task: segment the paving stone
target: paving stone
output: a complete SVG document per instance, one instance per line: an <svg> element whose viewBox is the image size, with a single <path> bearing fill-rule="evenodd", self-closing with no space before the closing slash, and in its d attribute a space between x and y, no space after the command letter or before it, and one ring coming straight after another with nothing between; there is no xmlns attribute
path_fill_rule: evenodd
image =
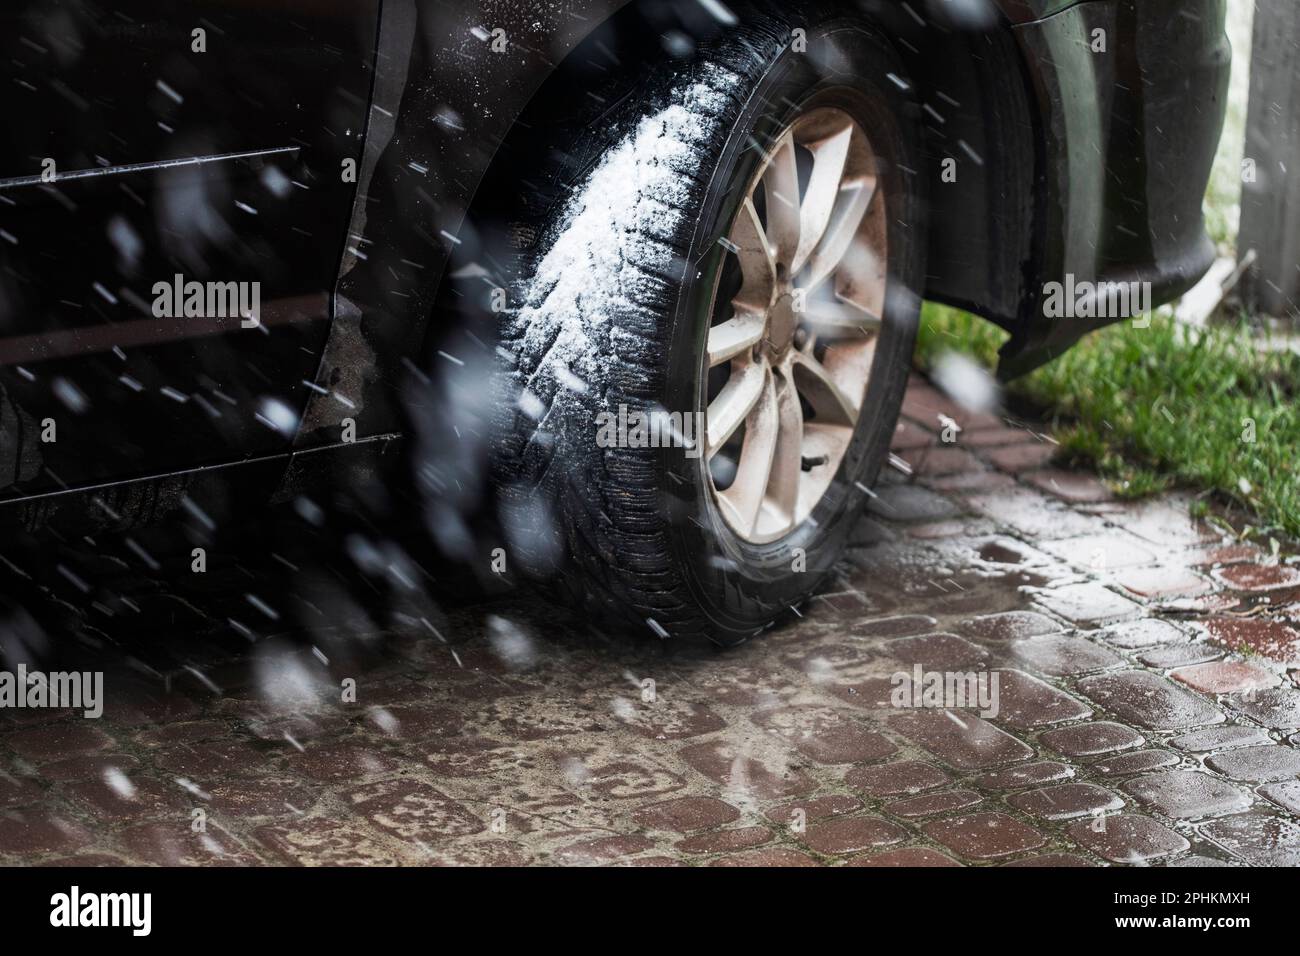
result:
<svg viewBox="0 0 1300 956"><path fill-rule="evenodd" d="M1174 770L1155 773L1127 781L1122 788L1144 803L1175 819L1194 819L1238 812L1249 807L1250 799L1239 787L1197 771Z"/></svg>
<svg viewBox="0 0 1300 956"><path fill-rule="evenodd" d="M44 780L64 782L91 779L103 779L106 774L114 772L129 774L140 768L140 761L132 755L111 751L83 754L42 765L39 773Z"/></svg>
<svg viewBox="0 0 1300 956"><path fill-rule="evenodd" d="M64 791L100 825L129 821L137 816L181 818L187 814L190 802L182 789L174 784L168 785L149 777L137 776L131 779L122 774L110 781L103 779L84 780L65 785Z"/></svg>
<svg viewBox="0 0 1300 956"><path fill-rule="evenodd" d="M752 868L771 867L813 867L818 865L816 860L810 856L785 847L770 847L730 854L711 861L710 865L725 867L748 867Z"/></svg>
<svg viewBox="0 0 1300 956"><path fill-rule="evenodd" d="M1191 517L1186 503L1179 501L1173 496L1166 495L1160 498L1126 505L1125 514L1115 517L1114 523L1122 526L1128 531L1165 550L1198 545L1218 540L1220 533L1201 520Z"/></svg>
<svg viewBox="0 0 1300 956"><path fill-rule="evenodd" d="M984 465L969 452L954 445L945 445L941 443L926 447L905 450L897 454L912 467L915 474L939 476L973 471L983 469Z"/></svg>
<svg viewBox="0 0 1300 956"><path fill-rule="evenodd" d="M868 867L954 867L962 865L947 856L932 849L919 847L908 847L871 854L864 854L851 858L846 865Z"/></svg>
<svg viewBox="0 0 1300 956"><path fill-rule="evenodd" d="M960 443L969 447L983 449L1024 443L1031 440L1036 441L1028 430L1017 427L1002 425L992 427L963 431L959 438Z"/></svg>
<svg viewBox="0 0 1300 956"><path fill-rule="evenodd" d="M913 797L887 804L884 809L893 815L908 818L915 818L969 808L983 801L979 794L969 791L955 790Z"/></svg>
<svg viewBox="0 0 1300 956"><path fill-rule="evenodd" d="M696 830L709 829L733 822L739 818L740 811L720 799L704 796L693 796L674 799L642 808L634 814L634 819L641 825L649 829L686 833Z"/></svg>
<svg viewBox="0 0 1300 956"><path fill-rule="evenodd" d="M1093 821L1079 821L1069 827L1068 834L1075 842L1113 863L1139 864L1177 854L1189 848L1190 844L1185 838L1148 817L1131 814L1118 814Z"/></svg>
<svg viewBox="0 0 1300 956"><path fill-rule="evenodd" d="M266 774L253 779L234 779L207 785L206 790L211 808L224 817L257 817L266 818L300 816L313 810L320 794L319 788L305 786L297 780Z"/></svg>
<svg viewBox="0 0 1300 956"><path fill-rule="evenodd" d="M1287 565L1251 563L1241 563L1214 570L1211 575L1222 583L1236 590L1248 592L1265 592L1300 585L1300 569Z"/></svg>
<svg viewBox="0 0 1300 956"><path fill-rule="evenodd" d="M387 833L408 844L430 842L447 837L462 836L483 832L488 825L467 807L438 789L414 780L387 780L366 785L350 791L346 799L356 815L367 820L378 830Z"/></svg>
<svg viewBox="0 0 1300 956"><path fill-rule="evenodd" d="M1023 486L1015 485L1006 487L997 487L964 495L966 502L977 512L986 515L1003 526L1010 527L1025 536L1044 541L1096 533L1106 528L1102 520L1062 506L1050 497Z"/></svg>
<svg viewBox="0 0 1300 956"><path fill-rule="evenodd" d="M718 741L689 746L678 752L682 760L715 783L727 787L748 790L760 798L779 799L810 792L815 786L800 770L779 767L742 752L727 742Z"/></svg>
<svg viewBox="0 0 1300 956"><path fill-rule="evenodd" d="M918 793L944 785L950 781L948 775L938 768L926 763L917 761L900 761L887 764L852 769L845 777L845 783L871 797L883 797Z"/></svg>
<svg viewBox="0 0 1300 956"><path fill-rule="evenodd" d="M1126 649L1134 649L1187 641L1186 634L1170 623L1153 618L1148 618L1137 621L1120 624L1105 628L1096 632L1095 636L1115 647Z"/></svg>
<svg viewBox="0 0 1300 956"><path fill-rule="evenodd" d="M1277 805L1295 815L1300 816L1300 780L1288 780L1261 787L1258 792Z"/></svg>
<svg viewBox="0 0 1300 956"><path fill-rule="evenodd" d="M1145 739L1140 733L1125 725L1107 721L1100 721L1052 730L1041 735L1040 740L1055 751L1071 757L1094 757L1140 747L1145 743Z"/></svg>
<svg viewBox="0 0 1300 956"><path fill-rule="evenodd" d="M1066 471L1058 469L1043 469L1023 476L1023 480L1034 486L1067 502L1076 504L1108 501L1113 497L1109 489L1092 475L1082 472Z"/></svg>
<svg viewBox="0 0 1300 956"><path fill-rule="evenodd" d="M911 537L924 540L939 540L964 537L991 532L994 528L993 524L985 519L970 517L907 526L907 534Z"/></svg>
<svg viewBox="0 0 1300 956"><path fill-rule="evenodd" d="M1057 446L1046 442L1030 441L1017 444L992 447L982 451L983 456L1001 470L1013 475L1039 468L1050 461L1057 453Z"/></svg>
<svg viewBox="0 0 1300 956"><path fill-rule="evenodd" d="M1002 865L1009 867L1039 867L1043 868L1080 867L1086 867L1094 865L1084 858L1071 854L1056 853L1037 856L1010 862Z"/></svg>
<svg viewBox="0 0 1300 956"><path fill-rule="evenodd" d="M1212 857L1196 855L1181 858L1168 864L1169 867L1188 868L1221 867L1226 867L1232 865L1223 860Z"/></svg>
<svg viewBox="0 0 1300 956"><path fill-rule="evenodd" d="M394 762L375 748L346 742L314 747L306 752L293 755L289 765L294 772L316 780L329 781L353 780L363 776L375 776L391 772L397 767Z"/></svg>
<svg viewBox="0 0 1300 956"><path fill-rule="evenodd" d="M1214 590L1212 583L1184 566L1156 566L1124 569L1114 573L1113 580L1126 591L1149 602L1205 594Z"/></svg>
<svg viewBox="0 0 1300 956"><path fill-rule="evenodd" d="M959 632L980 641L1008 641L1061 632L1062 627L1050 618L1032 611L1010 611L996 614L980 616L967 621L957 627Z"/></svg>
<svg viewBox="0 0 1300 956"><path fill-rule="evenodd" d="M1077 675L1116 666L1122 663L1122 659L1108 650L1082 638L1063 636L1045 636L1016 641L1011 648L1012 657L1030 669L1049 676L1061 677Z"/></svg>
<svg viewBox="0 0 1300 956"><path fill-rule="evenodd" d="M1019 793L1007 798L1009 804L1034 817L1055 822L1120 810L1125 802L1109 791L1091 784L1069 783Z"/></svg>
<svg viewBox="0 0 1300 956"><path fill-rule="evenodd" d="M1206 759L1206 764L1225 776L1237 780L1257 782L1273 782L1285 780L1300 775L1300 752L1291 747L1278 745L1267 745L1237 749L1215 754Z"/></svg>
<svg viewBox="0 0 1300 956"><path fill-rule="evenodd" d="M1300 727L1300 690L1283 687L1254 692L1250 694L1228 698L1230 705L1244 715L1271 729L1289 731Z"/></svg>
<svg viewBox="0 0 1300 956"><path fill-rule="evenodd" d="M958 671L971 669L987 660L989 656L988 651L952 634L932 634L928 635L903 638L889 641L884 647L885 653L904 664L924 664L926 671Z"/></svg>
<svg viewBox="0 0 1300 956"><path fill-rule="evenodd" d="M1248 746L1270 742L1267 732L1255 727L1239 724L1214 727L1170 739L1170 744L1177 749L1193 753L1202 753L1235 747Z"/></svg>
<svg viewBox="0 0 1300 956"><path fill-rule="evenodd" d="M935 435L906 419L900 419L890 442L890 449L896 452L903 452L929 446L934 444L938 441Z"/></svg>
<svg viewBox="0 0 1300 956"><path fill-rule="evenodd" d="M1201 832L1236 858L1257 866L1282 867L1300 866L1300 825L1293 820L1274 813L1259 811L1213 821L1203 826Z"/></svg>
<svg viewBox="0 0 1300 956"><path fill-rule="evenodd" d="M1016 487L1015 479L1002 472L985 470L935 477L924 478L923 481L934 490L945 493L977 493L1000 489L1004 490Z"/></svg>
<svg viewBox="0 0 1300 956"><path fill-rule="evenodd" d="M1192 549L1183 556L1185 561L1190 565L1205 567L1249 561L1255 561L1264 557L1265 552L1253 544L1235 542L1230 544L1218 544Z"/></svg>
<svg viewBox="0 0 1300 956"><path fill-rule="evenodd" d="M994 415L982 412L974 412L964 408L932 386L915 380L908 384L903 406L903 414L934 432L942 429L944 417L951 420L963 429L972 429L996 427L1003 423Z"/></svg>
<svg viewBox="0 0 1300 956"><path fill-rule="evenodd" d="M857 636L891 638L926 634L934 631L937 620L931 616L913 614L871 619L856 625L852 628L852 633Z"/></svg>
<svg viewBox="0 0 1300 956"><path fill-rule="evenodd" d="M1212 695L1244 692L1276 686L1281 680L1270 672L1249 663L1230 661L1200 664L1181 668L1168 675L1173 679L1203 693Z"/></svg>
<svg viewBox="0 0 1300 956"><path fill-rule="evenodd" d="M879 489L875 497L871 498L868 509L871 513L891 521L935 521L954 517L961 514L961 509L948 499L915 485L893 485Z"/></svg>
<svg viewBox="0 0 1300 956"><path fill-rule="evenodd" d="M655 843L647 838L635 835L618 835L579 841L558 849L554 856L556 861L566 865L589 866L616 861L654 848Z"/></svg>
<svg viewBox="0 0 1300 956"><path fill-rule="evenodd" d="M36 762L50 761L65 758L71 755L103 750L111 746L113 742L109 736L93 724L84 721L77 723L65 722L43 727L17 731L5 736L8 746L21 757Z"/></svg>
<svg viewBox="0 0 1300 956"><path fill-rule="evenodd" d="M942 710L896 714L889 719L889 725L947 764L961 770L979 770L1028 759L1034 752L1025 744L971 713Z"/></svg>
<svg viewBox="0 0 1300 956"><path fill-rule="evenodd" d="M769 842L774 835L770 829L760 826L752 826L697 834L677 842L676 848L682 852L692 854L710 854L746 850Z"/></svg>
<svg viewBox="0 0 1300 956"><path fill-rule="evenodd" d="M1035 594L1035 600L1044 607L1077 625L1095 627L1137 616L1141 611L1140 605L1094 582L1089 582L1039 590Z"/></svg>
<svg viewBox="0 0 1300 956"><path fill-rule="evenodd" d="M769 810L766 816L772 821L789 827L798 820L809 821L841 816L854 812L862 807L861 801L847 794L834 794L802 801L794 801Z"/></svg>
<svg viewBox="0 0 1300 956"><path fill-rule="evenodd" d="M1262 618L1239 618L1223 617L1205 620L1199 624L1209 639L1215 643L1232 650L1257 654L1272 661L1286 665L1300 664L1300 631L1281 622Z"/></svg>
<svg viewBox="0 0 1300 956"><path fill-rule="evenodd" d="M92 840L91 834L67 813L43 807L13 810L0 814L0 854L12 854L16 856L33 856L50 853L67 853L87 846Z"/></svg>
<svg viewBox="0 0 1300 956"><path fill-rule="evenodd" d="M982 563L999 566L1048 567L1054 564L1052 557L1014 538L1003 536L994 536L980 541L972 542L970 546L976 558Z"/></svg>
<svg viewBox="0 0 1300 956"><path fill-rule="evenodd" d="M1161 646L1145 650L1138 655L1138 660L1149 667L1163 670L1216 661L1224 656L1221 649L1203 643L1193 643Z"/></svg>
<svg viewBox="0 0 1300 956"><path fill-rule="evenodd" d="M926 834L963 857L979 860L995 859L1016 854L1037 848L1046 842L1046 838L1033 828L1005 814L996 812L984 812L961 817L934 821L924 827Z"/></svg>
<svg viewBox="0 0 1300 956"><path fill-rule="evenodd" d="M757 725L780 737L813 762L823 764L857 763L884 758L894 753L897 749L888 739L842 711L827 707L804 706L783 708L761 712L752 718Z"/></svg>
<svg viewBox="0 0 1300 956"><path fill-rule="evenodd" d="M997 672L999 677L998 712L993 719L1001 725L1022 730L1028 730L1091 716L1091 709L1072 696L1022 671L1008 669Z"/></svg>
<svg viewBox="0 0 1300 956"><path fill-rule="evenodd" d="M1051 761L1043 761L1009 768L984 774L975 780L975 786L984 790L1002 790L1019 789L1067 780L1074 776L1074 769L1064 764Z"/></svg>
<svg viewBox="0 0 1300 956"><path fill-rule="evenodd" d="M876 817L866 816L835 819L809 826L802 840L810 849L825 855L842 855L899 842L907 838L908 832L898 825Z"/></svg>
<svg viewBox="0 0 1300 956"><path fill-rule="evenodd" d="M118 833L117 840L132 859L143 864L176 867L221 865L228 866L249 866L259 861L257 857L221 828L209 823L203 833L195 833L187 826L179 826L169 823L147 823L131 827ZM371 862L376 865L391 865L397 861L396 855L381 856L377 854Z"/></svg>
<svg viewBox="0 0 1300 956"><path fill-rule="evenodd" d="M1218 708L1157 675L1143 671L1128 671L1116 674L1106 674L1082 679L1077 686L1086 697L1125 720L1151 730L1173 732L1222 722L1225 716Z"/></svg>
<svg viewBox="0 0 1300 956"><path fill-rule="evenodd" d="M5 772L0 772L0 810L11 807L17 807L38 802L42 799L44 791L36 779L13 776Z"/></svg>
<svg viewBox="0 0 1300 956"><path fill-rule="evenodd" d="M1100 572L1136 566L1148 566L1156 562L1155 554L1140 540L1119 530L1108 530L1104 533L1087 535L1042 543L1044 550L1080 568Z"/></svg>
<svg viewBox="0 0 1300 956"><path fill-rule="evenodd" d="M1180 759L1176 754L1159 750L1141 750L1107 757L1089 766L1091 771L1108 776L1117 776L1144 773L1178 764Z"/></svg>

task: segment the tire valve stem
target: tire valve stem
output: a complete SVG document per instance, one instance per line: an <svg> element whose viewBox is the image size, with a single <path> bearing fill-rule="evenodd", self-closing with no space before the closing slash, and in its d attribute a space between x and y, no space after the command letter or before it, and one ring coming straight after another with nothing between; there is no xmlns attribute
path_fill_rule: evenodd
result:
<svg viewBox="0 0 1300 956"><path fill-rule="evenodd" d="M817 467L827 464L828 460L828 456L824 455L813 457L801 456L801 467L803 472L808 472Z"/></svg>

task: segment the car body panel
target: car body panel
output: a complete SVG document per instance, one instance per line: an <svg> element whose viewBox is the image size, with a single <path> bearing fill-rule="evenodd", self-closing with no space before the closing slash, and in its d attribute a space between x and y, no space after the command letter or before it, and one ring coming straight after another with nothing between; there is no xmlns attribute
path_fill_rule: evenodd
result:
<svg viewBox="0 0 1300 956"><path fill-rule="evenodd" d="M0 47L4 54L6 134L0 149L0 429L0 497L21 497L187 468L269 456L288 449L328 337L332 292L356 184L344 180L340 163L359 154L367 117L379 2L199 0L179 8L168 0L123 0L109 8L68 0L10 0L0 12ZM219 318L158 314L156 285L179 276L186 282L248 283L257 283L260 326L247 329L237 314Z"/></svg>

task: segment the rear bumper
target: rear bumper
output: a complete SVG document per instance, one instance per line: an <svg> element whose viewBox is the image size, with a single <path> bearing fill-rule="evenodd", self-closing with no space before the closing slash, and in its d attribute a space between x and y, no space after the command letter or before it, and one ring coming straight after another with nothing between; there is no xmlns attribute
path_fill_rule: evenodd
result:
<svg viewBox="0 0 1300 956"><path fill-rule="evenodd" d="M1043 311L1043 285L1052 282L1150 282L1153 304L1168 302L1190 288L1211 264L1215 251L1203 228L1202 204L1223 124L1232 54L1224 29L1225 0L1092 0L1014 30L1032 68L1042 137L1037 259L1030 271L1038 279L1027 290L1015 332L1004 349L1000 374L1010 379L1056 357L1086 333L1115 319L1048 318ZM1100 37L1106 51L1094 51Z"/></svg>

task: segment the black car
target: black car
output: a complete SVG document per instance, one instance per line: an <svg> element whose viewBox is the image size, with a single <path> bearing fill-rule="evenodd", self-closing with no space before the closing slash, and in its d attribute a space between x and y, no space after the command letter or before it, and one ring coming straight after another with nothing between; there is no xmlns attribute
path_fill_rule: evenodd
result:
<svg viewBox="0 0 1300 956"><path fill-rule="evenodd" d="M1008 330L1001 373L1013 377L1054 358L1087 331L1182 294L1212 262L1200 206L1222 124L1230 60L1223 0L583 0L120 0L10 0L0 12L5 133L0 154L0 521L28 533L52 526L124 528L182 508L208 520L363 470L413 490L392 509L451 559L483 571L523 571L595 613L657 635L701 634L723 643L750 636L809 593L837 558L888 452L905 386L922 298L967 308Z"/></svg>

